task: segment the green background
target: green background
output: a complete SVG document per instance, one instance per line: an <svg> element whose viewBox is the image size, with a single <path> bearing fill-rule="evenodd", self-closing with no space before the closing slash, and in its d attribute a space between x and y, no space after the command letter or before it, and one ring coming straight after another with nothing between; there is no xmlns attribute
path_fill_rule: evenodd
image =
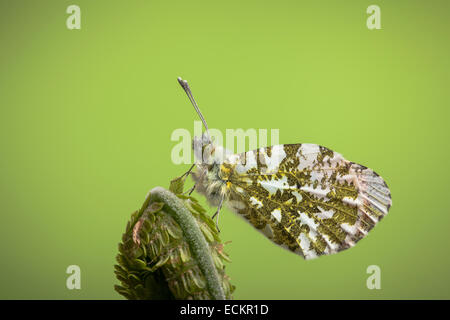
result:
<svg viewBox="0 0 450 320"><path fill-rule="evenodd" d="M450 298L449 213L448 197L449 81L449 1L236 1L0 1L0 236L0 299L121 299L112 287L116 282L113 271L117 246L131 212L140 207L148 190L158 185L167 186L170 179L186 171L189 165L174 165L170 156L175 143L169 137L177 127L193 131L193 120L199 120L176 80L179 75L188 80L210 127L222 130L229 128L280 129L280 143L317 143L343 154L347 159L369 166L383 176L392 190L393 205L388 216L358 246L338 254L308 261L277 247L228 210L221 212L221 239L233 241L226 248L234 262L227 267L239 299L375 299ZM82 30L66 29L66 8L73 3L81 6ZM81 266L81 290L66 289L66 267L72 264ZM368 30L366 8L373 3L381 7L382 30ZM367 266L378 265L381 269L381 290L367 290Z"/></svg>

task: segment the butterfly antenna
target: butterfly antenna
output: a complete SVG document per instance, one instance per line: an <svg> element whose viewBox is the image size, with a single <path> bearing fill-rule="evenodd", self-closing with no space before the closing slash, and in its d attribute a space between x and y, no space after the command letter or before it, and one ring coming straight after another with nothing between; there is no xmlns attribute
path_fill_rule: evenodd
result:
<svg viewBox="0 0 450 320"><path fill-rule="evenodd" d="M179 83L186 93L190 101L194 107L201 120L202 121L208 135L209 135L209 132L207 124L196 102L194 98L191 90L189 86L187 81L182 79L181 77L178 77L178 81Z"/></svg>

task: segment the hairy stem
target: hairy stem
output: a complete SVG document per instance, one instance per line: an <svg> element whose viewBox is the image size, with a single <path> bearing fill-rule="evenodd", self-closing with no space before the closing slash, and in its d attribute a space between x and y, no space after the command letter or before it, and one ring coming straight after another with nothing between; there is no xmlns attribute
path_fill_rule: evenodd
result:
<svg viewBox="0 0 450 320"><path fill-rule="evenodd" d="M195 219L183 203L184 202L171 192L161 187L154 187L143 205L148 206L155 202L162 202L167 206L166 210L180 226L192 251L193 256L197 259L199 266L207 281L207 288L214 300L224 300L226 299L220 278L211 256L210 249Z"/></svg>

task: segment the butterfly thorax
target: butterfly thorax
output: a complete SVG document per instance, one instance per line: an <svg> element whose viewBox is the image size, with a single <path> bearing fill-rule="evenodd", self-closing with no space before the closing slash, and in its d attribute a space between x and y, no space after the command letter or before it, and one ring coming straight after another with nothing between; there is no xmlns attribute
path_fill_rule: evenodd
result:
<svg viewBox="0 0 450 320"><path fill-rule="evenodd" d="M220 146L214 145L209 138L204 135L200 138L195 137L193 141L194 152L196 160L196 171L191 175L196 183L196 190L207 198L210 204L214 206L218 205L221 199L227 200L231 177L234 171L234 164L229 162L228 158L231 153L227 150Z"/></svg>

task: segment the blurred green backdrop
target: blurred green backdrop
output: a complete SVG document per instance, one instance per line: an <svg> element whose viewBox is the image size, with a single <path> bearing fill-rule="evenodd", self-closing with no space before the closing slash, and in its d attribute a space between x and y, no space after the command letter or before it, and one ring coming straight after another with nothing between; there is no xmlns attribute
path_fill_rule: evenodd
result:
<svg viewBox="0 0 450 320"><path fill-rule="evenodd" d="M192 130L196 115L175 77L187 78L210 126L222 130L229 128L280 128L280 143L315 143L327 146L351 160L373 168L385 178L393 194L393 206L388 216L357 246L340 254L307 261L275 246L232 213L224 209L221 216L222 239L233 241L226 247L234 262L227 267L240 299L345 299L450 298L449 211L447 188L450 175L447 167L449 130L449 1L260 1L84 1L0 1L0 224L1 230L0 299L121 299L113 290L113 266L119 240L131 212L140 207L148 190L158 185L167 186L169 179L186 171L189 165L173 165L169 154L176 143L169 138L176 127ZM81 6L81 30L66 29L66 8L73 3ZM374 264L381 267L381 290L366 289L366 267ZM368 30L366 8L372 4L380 5L382 30ZM66 289L67 265L81 266L81 290Z"/></svg>

